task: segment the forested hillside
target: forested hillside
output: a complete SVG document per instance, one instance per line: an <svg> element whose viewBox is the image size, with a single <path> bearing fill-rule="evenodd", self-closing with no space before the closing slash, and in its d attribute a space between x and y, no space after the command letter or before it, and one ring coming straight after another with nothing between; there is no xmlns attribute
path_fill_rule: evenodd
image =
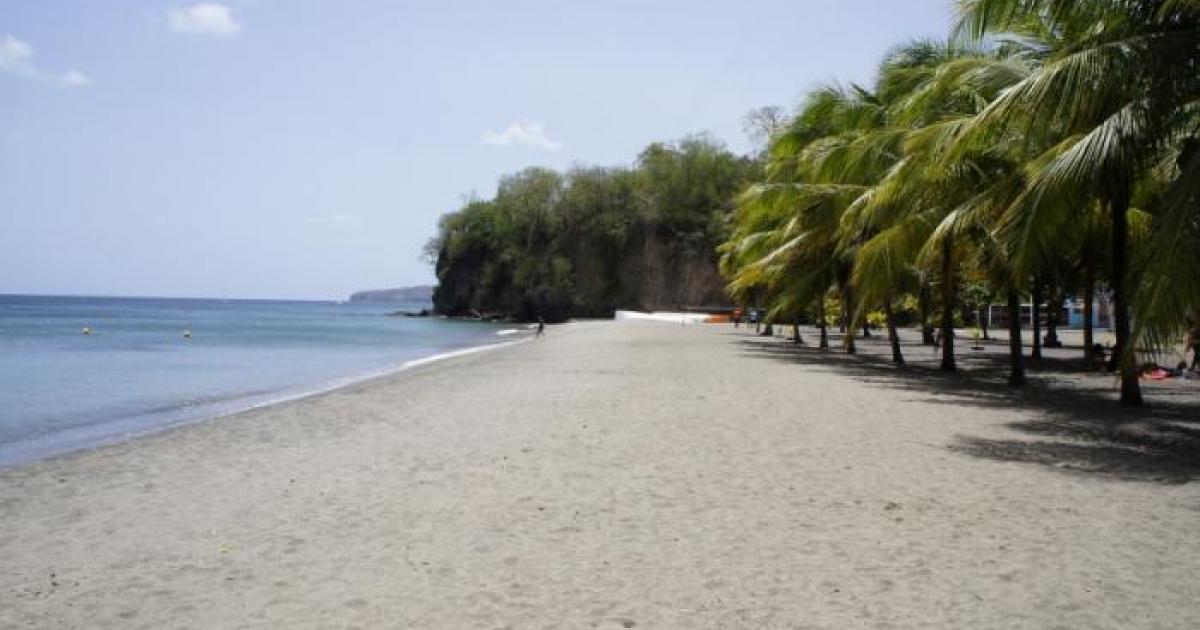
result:
<svg viewBox="0 0 1200 630"><path fill-rule="evenodd" d="M610 316L615 309L660 309L727 303L724 282L718 272L715 247L729 237L728 219L736 193L758 173L755 160L736 156L709 138L694 137L672 144L652 144L643 151L632 168L581 168L562 173L534 167L502 178L494 198L473 200L441 219L437 236L427 245L426 254L436 266L439 285L434 294L435 309L444 315L478 315L556 321L575 316Z"/></svg>

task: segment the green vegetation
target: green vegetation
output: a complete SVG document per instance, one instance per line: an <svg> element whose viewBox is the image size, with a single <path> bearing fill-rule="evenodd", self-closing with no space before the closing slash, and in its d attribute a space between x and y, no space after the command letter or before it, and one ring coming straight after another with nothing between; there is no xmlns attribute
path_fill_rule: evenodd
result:
<svg viewBox="0 0 1200 630"><path fill-rule="evenodd" d="M1141 405L1136 348L1154 350L1177 340L1200 309L1200 152L1195 141L1200 118L1200 1L1183 0L959 0L959 22L947 42L912 42L886 56L874 86L831 86L811 93L796 116L771 140L762 177L739 195L730 238L719 249L730 292L742 302L767 304L775 321L827 320L830 295L851 332L877 309L887 318L896 362L904 361L893 327L897 309L914 304L923 328L935 317L943 338L941 369L956 370L953 325L995 298L1017 310L1020 295L1048 296L1079 295L1089 306L1100 282L1110 287L1115 303L1114 370L1121 372L1121 402ZM1024 383L1024 361L1019 341L1010 345L1010 384ZM1009 334L1019 340L1021 322L1015 317ZM854 334L845 335L845 351L854 352Z"/></svg>
<svg viewBox="0 0 1200 630"><path fill-rule="evenodd" d="M727 220L736 192L759 173L756 161L737 157L707 137L692 137L675 144L652 144L641 153L634 168L579 168L563 174L535 167L503 178L493 199L472 201L441 219L438 235L427 245L426 254L435 264L439 285L433 297L437 312L445 314L556 321L570 317L611 316L616 308L666 309L689 305L720 304L729 301L716 268L716 246L728 237Z"/></svg>
<svg viewBox="0 0 1200 630"><path fill-rule="evenodd" d="M1200 143L1200 0L957 0L959 21L946 41L918 41L896 48L883 60L874 86L834 85L812 91L794 117L770 106L751 112L746 125L767 147L757 156L741 159L702 137L646 148L633 169L580 169L561 174L535 168L504 178L494 199L473 201L443 218L438 236L428 245L440 282L434 302L441 313L494 315L523 319L607 315L617 307L650 309L719 303L722 287L739 304L768 308L768 322L816 321L826 346L828 325L842 325L844 350L855 352L855 331L861 326L887 328L895 362L904 362L896 327L916 323L928 345L941 338L941 369L956 371L954 327L968 324L987 339L979 314L998 301L1017 313L1024 295L1033 297L1034 358L1042 352L1038 306L1072 296L1084 301L1086 358L1095 360L1090 308L1100 287L1112 292L1116 343L1108 368L1121 374L1121 402L1140 405L1138 353L1153 353L1177 341L1200 312ZM1020 318L1009 318L1010 384L1025 383ZM1055 344L1058 310L1048 312L1046 343Z"/></svg>

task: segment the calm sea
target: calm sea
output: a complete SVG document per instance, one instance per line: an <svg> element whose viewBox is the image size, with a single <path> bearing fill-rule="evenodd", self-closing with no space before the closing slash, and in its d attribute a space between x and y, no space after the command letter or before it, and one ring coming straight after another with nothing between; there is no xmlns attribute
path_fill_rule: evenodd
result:
<svg viewBox="0 0 1200 630"><path fill-rule="evenodd" d="M325 389L400 368L409 361L465 348L502 342L497 325L426 318L387 317L386 312L421 309L429 304L347 304L291 301L0 296L0 466L123 439L200 418L228 413Z"/></svg>

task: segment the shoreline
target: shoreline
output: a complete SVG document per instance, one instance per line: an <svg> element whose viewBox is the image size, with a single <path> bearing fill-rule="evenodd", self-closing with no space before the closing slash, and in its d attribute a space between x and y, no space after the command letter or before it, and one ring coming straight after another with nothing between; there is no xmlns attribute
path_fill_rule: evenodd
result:
<svg viewBox="0 0 1200 630"><path fill-rule="evenodd" d="M125 418L104 420L57 432L52 435L18 441L3 445L0 458L0 471L21 467L52 459L68 458L74 455L143 439L196 425L273 407L297 402L394 376L419 367L446 360L523 343L529 339L512 339L507 335L497 342L466 347L407 360L397 365L307 386L298 386L256 396L254 393L231 397L241 402L225 409L214 403L213 408L192 415L184 414L157 423L149 419L128 429L116 428L155 415L153 411ZM187 409L190 405L183 405L172 409L179 412Z"/></svg>
<svg viewBox="0 0 1200 630"><path fill-rule="evenodd" d="M920 367L905 370L715 326L684 326L646 322L593 322L496 352L482 351L319 395L100 449L0 471L0 552L7 559L0 626L118 628L205 627L413 627L441 629L560 626L620 630L631 628L970 627L1190 628L1200 626L1200 535L1192 526L1200 500L1200 446L1173 415L1101 413L1110 406L1073 403L1075 393L1042 397L966 378L948 379ZM861 341L862 354L885 354L885 339Z"/></svg>

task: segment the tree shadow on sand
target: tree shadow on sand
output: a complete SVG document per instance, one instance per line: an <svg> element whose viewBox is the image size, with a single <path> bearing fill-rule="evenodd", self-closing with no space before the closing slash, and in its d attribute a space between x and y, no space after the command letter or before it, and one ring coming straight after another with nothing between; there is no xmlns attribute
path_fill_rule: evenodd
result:
<svg viewBox="0 0 1200 630"><path fill-rule="evenodd" d="M938 372L936 356L931 348L909 340L902 344L908 364L900 367L892 363L886 339L857 340L859 354L849 356L839 351L840 335L830 340L835 349L826 350L771 339L742 337L736 341L749 356L846 375L873 387L885 387L922 395L919 400L928 403L1024 411L1028 417L1005 425L1019 434L1012 439L995 439L960 433L948 449L984 459L1042 465L1060 472L1131 481L1180 484L1200 479L1200 382L1155 383L1145 389L1149 407L1138 410L1117 405L1112 376L1084 371L1078 361L1048 360L1029 363L1029 384L1016 389L1006 385L1007 357L998 351L962 352L957 373Z"/></svg>

